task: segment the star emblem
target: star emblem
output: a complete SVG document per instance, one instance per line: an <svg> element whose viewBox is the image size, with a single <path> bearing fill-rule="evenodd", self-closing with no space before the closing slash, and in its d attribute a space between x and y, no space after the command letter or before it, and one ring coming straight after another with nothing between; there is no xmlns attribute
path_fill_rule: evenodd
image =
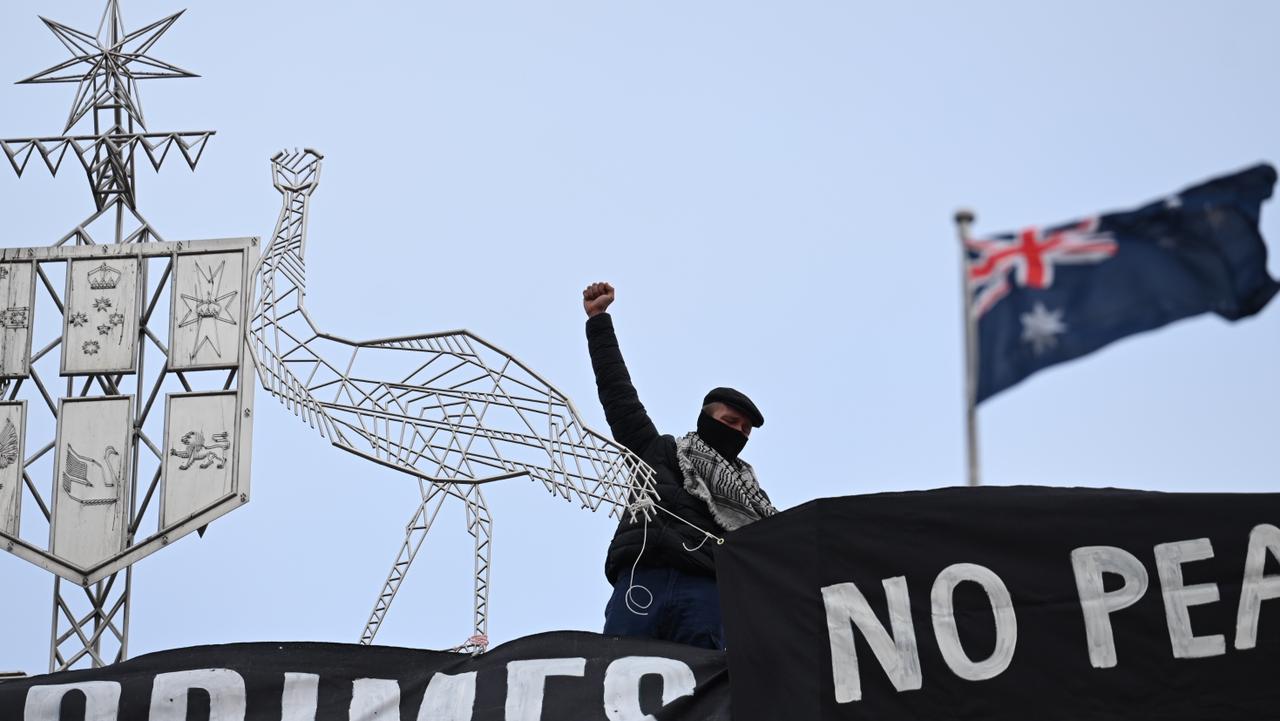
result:
<svg viewBox="0 0 1280 721"><path fill-rule="evenodd" d="M96 108L107 106L119 106L139 127L146 128L136 86L137 81L147 79L199 77L193 73L150 56L149 50L185 11L181 11L132 32L125 32L118 0L109 0L96 34L90 34L42 17L43 22L72 54L72 58L23 80L19 84L79 83L75 100L64 131L69 132L76 123Z"/></svg>
<svg viewBox="0 0 1280 721"><path fill-rule="evenodd" d="M197 261L195 265L197 278L193 295L181 294L181 298L186 307L186 311L177 328L185 328L194 324L196 328L196 336L189 358L193 361L204 346L208 345L220 359L221 354L216 331L217 322L235 326L236 322L227 307L238 294L238 290L222 293L220 288L226 263L224 260L215 268L211 265L207 268L202 268Z"/></svg>
<svg viewBox="0 0 1280 721"><path fill-rule="evenodd" d="M1058 341L1057 337L1067 331L1067 326L1062 320L1062 310L1048 311L1042 303L1037 302L1031 312L1021 314L1022 333L1021 338L1022 342L1030 344L1034 353L1038 356L1055 347Z"/></svg>

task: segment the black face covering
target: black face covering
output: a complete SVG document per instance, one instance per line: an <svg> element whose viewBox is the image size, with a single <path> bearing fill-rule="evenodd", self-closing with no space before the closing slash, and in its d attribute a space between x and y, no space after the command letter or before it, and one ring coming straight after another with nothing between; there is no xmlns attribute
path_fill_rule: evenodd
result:
<svg viewBox="0 0 1280 721"><path fill-rule="evenodd" d="M728 460L735 460L747 442L748 438L738 430L722 423L704 411L699 414L697 425L697 432L704 442Z"/></svg>

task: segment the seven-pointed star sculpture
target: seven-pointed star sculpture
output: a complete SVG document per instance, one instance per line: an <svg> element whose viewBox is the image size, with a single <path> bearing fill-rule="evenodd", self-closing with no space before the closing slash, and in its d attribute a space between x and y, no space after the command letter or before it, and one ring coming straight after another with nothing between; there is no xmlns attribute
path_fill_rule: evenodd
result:
<svg viewBox="0 0 1280 721"><path fill-rule="evenodd" d="M72 58L23 80L18 84L59 83L80 83L64 132L68 132L78 121L97 107L118 103L139 126L146 129L135 81L143 79L199 77L194 73L146 55L149 50L183 13L179 12L134 31L125 33L118 0L109 0L96 36L41 17L46 25L72 54Z"/></svg>

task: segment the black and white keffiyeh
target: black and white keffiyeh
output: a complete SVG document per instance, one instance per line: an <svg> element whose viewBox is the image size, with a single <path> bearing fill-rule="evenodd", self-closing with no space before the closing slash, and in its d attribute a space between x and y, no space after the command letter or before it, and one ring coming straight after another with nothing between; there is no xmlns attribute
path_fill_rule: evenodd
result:
<svg viewBox="0 0 1280 721"><path fill-rule="evenodd" d="M678 463L684 478L684 487L688 492L706 503L714 519L726 530L731 531L777 512L758 482L752 466L740 459L735 462L727 460L708 445L693 431L676 440Z"/></svg>

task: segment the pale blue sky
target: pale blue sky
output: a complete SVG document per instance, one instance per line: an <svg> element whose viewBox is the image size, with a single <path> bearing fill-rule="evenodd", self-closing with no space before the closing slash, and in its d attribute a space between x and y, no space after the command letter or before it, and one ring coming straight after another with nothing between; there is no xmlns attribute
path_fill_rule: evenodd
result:
<svg viewBox="0 0 1280 721"><path fill-rule="evenodd" d="M1280 161L1278 85L1280 5L1266 0L1105 2L581 1L357 3L198 1L153 51L203 78L141 84L150 130L218 130L198 171L140 172L140 208L168 239L269 235L279 208L267 161L279 147L312 146L327 154L323 183L314 200L308 259L311 313L322 326L352 338L467 328L514 353L572 397L591 425L604 430L582 335L581 287L597 279L616 283L615 321L640 395L663 432L689 431L705 390L726 383L750 393L769 419L744 450L779 507L818 497L946 486L964 482L959 257L950 218L957 205L973 206L981 234L1134 205L1259 160ZM1238 324L1200 316L1043 373L986 404L980 411L985 476L990 483L1107 486L1180 491L1272 491L1280 471L1280 308ZM251 504L136 566L132 654L182 645L250 640L356 640L400 541L417 492L410 478L340 453L259 392ZM601 565L614 522L573 508L522 478L489 487L496 522L491 634L496 642L557 627L598 630L607 593ZM7 85L66 57L37 14L92 30L102 1L7 0L0 9L0 137L59 134L73 87ZM378 638L385 644L439 647L461 642L470 626L470 542L458 507L433 532ZM82 176L16 178L0 167L1 246L48 245L90 211ZM46 667L52 577L6 554L0 560L0 669ZM182 7L174 0L125 0L125 22L131 29ZM1280 210L1265 205L1263 230L1280 256Z"/></svg>

